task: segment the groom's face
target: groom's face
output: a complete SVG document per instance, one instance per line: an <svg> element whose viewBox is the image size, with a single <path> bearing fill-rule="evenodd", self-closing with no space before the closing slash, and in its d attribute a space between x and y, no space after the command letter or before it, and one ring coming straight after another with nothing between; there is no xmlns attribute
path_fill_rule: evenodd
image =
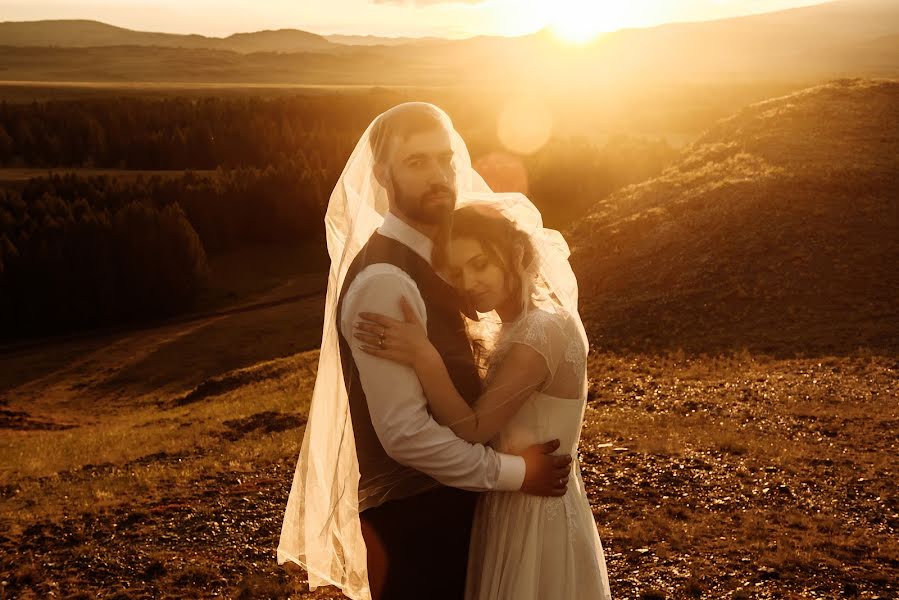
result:
<svg viewBox="0 0 899 600"><path fill-rule="evenodd" d="M394 145L387 167L389 182L392 188L392 209L400 211L407 219L429 226L445 225L450 221L456 200L454 157L449 134L442 128L410 134L406 139L399 138L393 141Z"/></svg>

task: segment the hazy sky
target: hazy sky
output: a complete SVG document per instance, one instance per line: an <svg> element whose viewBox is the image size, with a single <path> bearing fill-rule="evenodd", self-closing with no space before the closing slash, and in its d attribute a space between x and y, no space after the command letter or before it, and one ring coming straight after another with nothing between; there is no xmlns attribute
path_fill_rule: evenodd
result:
<svg viewBox="0 0 899 600"><path fill-rule="evenodd" d="M47 19L94 19L131 29L224 36L232 33L268 29L293 28L322 33L463 37L480 34L518 35L531 32L548 25L571 28L579 32L606 31L627 27L643 27L671 21L706 20L821 3L821 0L453 0L197 0L0 0L0 21L17 21Z"/></svg>

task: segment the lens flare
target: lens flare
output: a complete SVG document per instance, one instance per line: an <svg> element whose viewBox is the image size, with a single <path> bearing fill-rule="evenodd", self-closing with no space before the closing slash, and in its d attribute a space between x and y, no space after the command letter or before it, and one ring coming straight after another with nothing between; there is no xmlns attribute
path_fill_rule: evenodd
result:
<svg viewBox="0 0 899 600"><path fill-rule="evenodd" d="M541 100L526 98L516 98L507 103L499 116L497 133L500 141L507 150L519 154L532 154L541 148L549 139L552 133L553 123L552 114L546 105Z"/></svg>

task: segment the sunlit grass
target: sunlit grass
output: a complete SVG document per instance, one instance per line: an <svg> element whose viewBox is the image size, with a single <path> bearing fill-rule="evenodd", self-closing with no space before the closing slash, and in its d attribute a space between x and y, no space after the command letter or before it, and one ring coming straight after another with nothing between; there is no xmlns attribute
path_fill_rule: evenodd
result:
<svg viewBox="0 0 899 600"><path fill-rule="evenodd" d="M230 430L225 423L268 411L290 415L305 416L313 382L307 374L317 360L317 350L278 360L237 371L250 380L257 371L275 366L284 368L285 375L255 383L187 405L169 408L149 405L68 430L11 432L0 439L0 462L5 466L0 475L0 484L18 489L14 498L0 504L0 520L10 523L26 523L31 520L131 502L136 498L157 497L173 486L185 485L199 477L225 471L231 472L252 471L255 465L296 459L302 439L302 428L270 433L251 432L234 442L221 436ZM139 459L162 453L173 456L172 461L159 456L142 465Z"/></svg>

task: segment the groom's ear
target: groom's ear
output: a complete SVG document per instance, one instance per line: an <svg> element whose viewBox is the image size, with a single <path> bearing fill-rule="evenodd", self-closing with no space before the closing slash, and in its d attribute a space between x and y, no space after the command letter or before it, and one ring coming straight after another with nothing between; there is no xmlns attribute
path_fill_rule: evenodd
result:
<svg viewBox="0 0 899 600"><path fill-rule="evenodd" d="M379 184L386 188L388 187L389 177L389 172L388 168L386 164L382 162L374 163L373 170L375 177Z"/></svg>
<svg viewBox="0 0 899 600"><path fill-rule="evenodd" d="M375 163L373 171L376 180L386 191L391 202L394 194L392 176L389 167L385 162Z"/></svg>

